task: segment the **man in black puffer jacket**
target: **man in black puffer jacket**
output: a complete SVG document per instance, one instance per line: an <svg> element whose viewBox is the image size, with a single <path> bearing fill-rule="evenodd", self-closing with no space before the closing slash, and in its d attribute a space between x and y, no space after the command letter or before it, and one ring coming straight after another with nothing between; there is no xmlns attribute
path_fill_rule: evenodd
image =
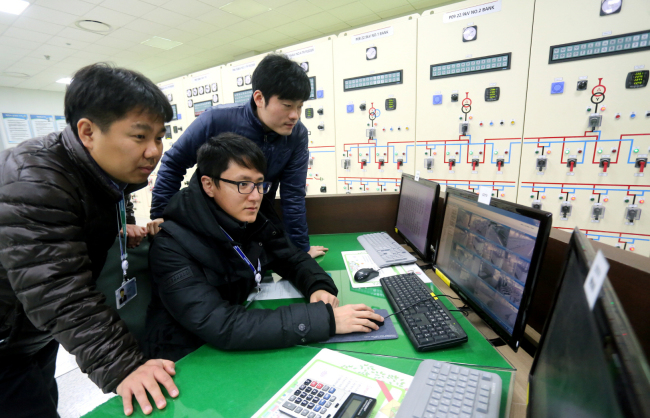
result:
<svg viewBox="0 0 650 418"><path fill-rule="evenodd" d="M0 154L0 389L0 415L10 417L57 417L58 392L54 377L56 356L59 343L75 356L80 368L105 392L115 391L123 397L125 414L132 413L132 395L136 395L145 414L153 411L144 389L148 390L160 409L166 405L158 384L163 383L170 394L177 397L178 391L169 375L174 375L173 362L144 359L136 341L114 310L106 305L104 297L94 285L104 265L108 251L120 230L117 205L125 195L145 186L147 178L161 157L165 122L172 118L172 109L164 94L147 78L133 71L96 64L81 69L75 75L65 95L65 113L68 126L61 132L30 140Z"/></svg>
<svg viewBox="0 0 650 418"><path fill-rule="evenodd" d="M149 264L154 285L151 304L148 312L144 350L149 357L177 360L207 342L218 348L232 350L272 349L325 340L336 333L368 332L379 327L368 319L384 320L363 304L339 306L336 285L315 260L292 244L281 227L271 222L259 210L263 195L271 188L271 183L263 181L266 164L264 155L253 141L232 133L224 133L207 141L198 151L198 169L187 187L172 198L164 213L165 220L151 247ZM312 303L283 306L275 310L247 309L242 305L261 279L261 273L269 267L291 282Z"/></svg>

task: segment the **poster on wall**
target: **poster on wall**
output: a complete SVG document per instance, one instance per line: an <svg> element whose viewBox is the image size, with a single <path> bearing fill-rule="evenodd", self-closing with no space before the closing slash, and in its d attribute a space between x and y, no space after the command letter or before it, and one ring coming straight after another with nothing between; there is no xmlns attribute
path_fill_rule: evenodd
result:
<svg viewBox="0 0 650 418"><path fill-rule="evenodd" d="M6 113L2 113L3 121L3 125L4 125L8 143L13 144L19 143L31 138L32 137L28 122L28 114Z"/></svg>
<svg viewBox="0 0 650 418"><path fill-rule="evenodd" d="M56 132L60 132L64 130L67 124L66 123L65 116L55 116L55 130Z"/></svg>
<svg viewBox="0 0 650 418"><path fill-rule="evenodd" d="M32 129L35 137L45 136L53 132L54 126L54 116L50 115L35 115L31 114L30 118Z"/></svg>

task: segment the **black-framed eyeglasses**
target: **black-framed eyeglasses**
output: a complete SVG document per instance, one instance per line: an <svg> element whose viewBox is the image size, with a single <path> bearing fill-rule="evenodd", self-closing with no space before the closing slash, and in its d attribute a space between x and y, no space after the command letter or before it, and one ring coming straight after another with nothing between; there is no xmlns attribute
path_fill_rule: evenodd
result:
<svg viewBox="0 0 650 418"><path fill-rule="evenodd" d="M222 178L215 178L215 180L219 180L228 183L233 184L238 186L238 192L241 194L251 194L256 186L259 194L264 194L268 193L272 185L272 182L263 182L255 183L251 181L234 181Z"/></svg>

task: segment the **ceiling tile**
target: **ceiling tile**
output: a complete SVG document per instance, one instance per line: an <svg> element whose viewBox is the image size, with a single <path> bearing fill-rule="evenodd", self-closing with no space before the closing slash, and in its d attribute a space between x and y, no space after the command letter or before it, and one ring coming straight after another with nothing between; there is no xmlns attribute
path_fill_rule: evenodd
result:
<svg viewBox="0 0 650 418"><path fill-rule="evenodd" d="M221 30L196 39L188 42L189 45L191 45L206 49L212 49L217 47L231 42L241 38L241 36L233 32L226 30Z"/></svg>
<svg viewBox="0 0 650 418"><path fill-rule="evenodd" d="M199 38L199 36L195 34L175 28L170 28L160 34L159 36L173 41L186 43L192 40Z"/></svg>
<svg viewBox="0 0 650 418"><path fill-rule="evenodd" d="M250 36L257 33L267 30L267 28L262 26L257 23L248 21L244 21L233 25L226 29L242 36Z"/></svg>
<svg viewBox="0 0 650 418"><path fill-rule="evenodd" d="M136 52L142 54L144 59L145 56L147 58L155 56L164 50L141 44L138 43L128 48L128 51Z"/></svg>
<svg viewBox="0 0 650 418"><path fill-rule="evenodd" d="M137 43L134 41L129 41L121 39L118 37L114 37L110 34L98 40L94 44L106 46L119 49L124 51L128 46L132 46Z"/></svg>
<svg viewBox="0 0 650 418"><path fill-rule="evenodd" d="M103 1L105 0L83 0L83 1L97 5L99 5Z"/></svg>
<svg viewBox="0 0 650 418"><path fill-rule="evenodd" d="M215 9L213 7L195 0L172 0L161 6L165 9L188 17L195 18L211 11Z"/></svg>
<svg viewBox="0 0 650 418"><path fill-rule="evenodd" d="M3 53L2 55L3 59L1 60L0 61L0 72L4 71L4 70L20 60L26 58L24 57L19 55L8 53ZM0 51L2 50L2 46L0 46Z"/></svg>
<svg viewBox="0 0 650 418"><path fill-rule="evenodd" d="M18 16L16 15L5 13L0 13L0 24L9 25L13 24L18 18ZM32 7L27 7L26 11L30 9ZM24 11L23 14L25 13Z"/></svg>
<svg viewBox="0 0 650 418"><path fill-rule="evenodd" d="M95 42L107 35L103 35L74 28L70 27L65 27L58 35L66 38L88 42Z"/></svg>
<svg viewBox="0 0 650 418"><path fill-rule="evenodd" d="M295 37L297 38L300 34L313 31L313 28L308 26L303 23L297 22L293 22L293 23L285 25L275 28L275 30L288 36Z"/></svg>
<svg viewBox="0 0 650 418"><path fill-rule="evenodd" d="M4 35L0 37L0 45L2 45L14 47L24 49L26 53L37 48L44 44L41 42L37 42L16 38L12 38Z"/></svg>
<svg viewBox="0 0 650 418"><path fill-rule="evenodd" d="M290 23L294 20L288 16L284 15L273 10L248 19L248 20L252 22L257 23L270 29L273 28Z"/></svg>
<svg viewBox="0 0 650 418"><path fill-rule="evenodd" d="M335 35L343 31L350 30L351 26L343 22L341 24L331 25L326 28L320 29L319 30L325 34L329 35L331 34L335 34Z"/></svg>
<svg viewBox="0 0 650 418"><path fill-rule="evenodd" d="M41 90L59 92L65 92L66 90L66 85L59 83L56 83L56 82L42 88Z"/></svg>
<svg viewBox="0 0 650 418"><path fill-rule="evenodd" d="M115 58L119 60L127 60L133 62L138 62L144 59L147 59L139 52L132 51L126 50L122 50L118 52L111 55L111 58Z"/></svg>
<svg viewBox="0 0 650 418"><path fill-rule="evenodd" d="M127 28L120 28L110 34L112 38L122 39L128 41L136 43L140 43L147 40L151 38L151 36L140 32L137 32Z"/></svg>
<svg viewBox="0 0 650 418"><path fill-rule="evenodd" d="M21 78L8 77L4 77L0 75L0 86L7 87L14 87L20 83L20 82L26 80Z"/></svg>
<svg viewBox="0 0 650 418"><path fill-rule="evenodd" d="M410 6L409 0L361 0L361 2L374 12L381 12L404 7L405 6ZM411 10L415 10L414 9L411 5Z"/></svg>
<svg viewBox="0 0 650 418"><path fill-rule="evenodd" d="M443 0L408 0L415 9L428 9L452 3L454 3L453 1Z"/></svg>
<svg viewBox="0 0 650 418"><path fill-rule="evenodd" d="M411 5L405 5L400 7L380 12L376 13L383 19L388 19L393 18L404 15L408 13L414 13L415 11Z"/></svg>
<svg viewBox="0 0 650 418"><path fill-rule="evenodd" d="M60 47L65 48L70 48L75 50L79 50L87 48L92 43L78 40L75 40L59 36L55 36L46 42L46 44Z"/></svg>
<svg viewBox="0 0 650 418"><path fill-rule="evenodd" d="M315 30L310 30L312 31L305 32L297 36L298 41L306 41L322 37L323 33L319 31ZM285 45L290 47L290 44Z"/></svg>
<svg viewBox="0 0 650 418"><path fill-rule="evenodd" d="M162 51L156 55L157 57L166 58L176 59L190 57L199 54L205 53L206 48L202 48L197 46L189 45L184 44L167 51Z"/></svg>
<svg viewBox="0 0 650 418"><path fill-rule="evenodd" d="M109 9L130 15L134 16L139 17L156 9L156 6L142 1L136 0L104 0L101 4L101 6Z"/></svg>
<svg viewBox="0 0 650 418"><path fill-rule="evenodd" d="M154 35L159 36L168 29L168 26L163 24L143 19L137 19L125 25L124 28L130 29L132 30L150 35Z"/></svg>
<svg viewBox="0 0 650 418"><path fill-rule="evenodd" d="M214 10L198 17L196 19L203 22L218 26L222 28L241 22L245 20L240 17L234 15L218 9L214 9Z"/></svg>
<svg viewBox="0 0 650 418"><path fill-rule="evenodd" d="M352 1L348 0L329 0L325 1L321 0L306 0L311 3L315 4L320 8L323 10L329 10L331 9L340 7L350 3Z"/></svg>
<svg viewBox="0 0 650 418"><path fill-rule="evenodd" d="M10 56L18 57L22 57L28 54L30 51L20 47L13 45L5 45L0 43L0 56L4 57L1 61L5 61L6 56L8 61Z"/></svg>
<svg viewBox="0 0 650 418"><path fill-rule="evenodd" d="M75 50L68 48L63 48L55 46L49 45L42 45L34 50L27 55L37 58L46 56L46 55L50 57L50 61L57 62L62 60L67 57L71 56L75 51Z"/></svg>
<svg viewBox="0 0 650 418"><path fill-rule="evenodd" d="M89 60L93 62L100 62L105 61L110 59L109 55L105 55L92 51L78 51L69 57L85 60Z"/></svg>
<svg viewBox="0 0 650 418"><path fill-rule="evenodd" d="M274 46L256 39L250 38L251 37L246 37L232 42L232 44L243 47L243 48L260 52L265 52L273 50Z"/></svg>
<svg viewBox="0 0 650 418"><path fill-rule="evenodd" d="M203 36L216 31L220 29L218 26L194 20L175 26L179 29L184 30L197 35Z"/></svg>
<svg viewBox="0 0 650 418"><path fill-rule="evenodd" d="M279 41L286 41L288 36L275 30L269 30L250 36L253 38L264 42L275 43Z"/></svg>
<svg viewBox="0 0 650 418"><path fill-rule="evenodd" d="M377 15L373 13L374 14L366 16L359 18L349 20L345 22L350 25L352 27L358 27L372 23L376 23L382 19Z"/></svg>
<svg viewBox="0 0 650 418"><path fill-rule="evenodd" d="M5 30L9 28L9 25L1 24L0 25L0 35L2 35L2 34Z"/></svg>
<svg viewBox="0 0 650 418"><path fill-rule="evenodd" d="M47 73L54 72L67 74L68 77L70 77L79 69L84 66L78 62L78 60L67 58L59 62L53 64L48 71L44 74L40 74L35 77L45 76ZM53 79L49 81L55 81L53 74L49 76Z"/></svg>
<svg viewBox="0 0 650 418"><path fill-rule="evenodd" d="M295 20L299 19L319 13L323 11L321 8L305 0L300 0L275 9L274 10L279 13L288 16Z"/></svg>
<svg viewBox="0 0 650 418"><path fill-rule="evenodd" d="M142 16L144 19L164 24L170 27L176 27L178 24L190 21L190 18L160 7Z"/></svg>
<svg viewBox="0 0 650 418"><path fill-rule="evenodd" d="M51 9L33 4L28 7L22 14L21 16L35 19L46 22L54 22L60 25L66 26L74 23L79 17L75 15Z"/></svg>
<svg viewBox="0 0 650 418"><path fill-rule="evenodd" d="M46 34L55 35L62 30L64 26L31 18L22 16L14 22L13 27L24 29ZM0 33L2 30L0 27Z"/></svg>
<svg viewBox="0 0 650 418"><path fill-rule="evenodd" d="M119 49L103 45L96 44L92 44L92 45L89 49L95 52L106 55L107 56L112 56L120 52L121 50Z"/></svg>
<svg viewBox="0 0 650 418"><path fill-rule="evenodd" d="M245 19L253 17L271 10L269 6L261 4L254 0L235 0L219 8L224 11Z"/></svg>
<svg viewBox="0 0 650 418"><path fill-rule="evenodd" d="M33 89L42 89L52 83L52 80L48 79L49 80L41 80L35 79L31 76L30 78L23 81L17 85L18 88Z"/></svg>
<svg viewBox="0 0 650 418"><path fill-rule="evenodd" d="M77 0L37 0L34 4L62 12L71 14L77 16L82 16L86 13L95 8L95 5L83 1Z"/></svg>
<svg viewBox="0 0 650 418"><path fill-rule="evenodd" d="M362 18L362 17L373 14L372 10L363 4L359 2L355 2L347 5L330 10L330 13L341 20L345 22L349 20Z"/></svg>
<svg viewBox="0 0 650 418"><path fill-rule="evenodd" d="M121 27L135 20L137 17L102 7L97 7L82 16L83 19L93 20L105 23L110 25L113 29Z"/></svg>
<svg viewBox="0 0 650 418"><path fill-rule="evenodd" d="M157 6L162 6L170 0L141 0L144 2Z"/></svg>
<svg viewBox="0 0 650 418"><path fill-rule="evenodd" d="M35 42L43 43L50 39L53 36L50 34L40 33L29 30L17 28L18 27L11 27L4 32L3 37L9 37L23 40L27 40Z"/></svg>
<svg viewBox="0 0 650 418"><path fill-rule="evenodd" d="M33 57L25 56L16 61L23 63L37 65L48 66L52 66L53 64L52 62L47 60L43 57ZM5 58L3 55L3 60L4 62Z"/></svg>
<svg viewBox="0 0 650 418"><path fill-rule="evenodd" d="M233 0L198 0L213 7L218 8L223 6L231 2Z"/></svg>
<svg viewBox="0 0 650 418"><path fill-rule="evenodd" d="M277 8L293 2L296 0L255 0L259 3L269 7L272 9L276 9Z"/></svg>
<svg viewBox="0 0 650 418"><path fill-rule="evenodd" d="M317 30L325 29L331 27L335 25L339 25L343 23L341 20L327 12L322 12L302 19L301 18L300 22L305 24L310 27ZM328 31L332 31L329 28Z"/></svg>
<svg viewBox="0 0 650 418"><path fill-rule="evenodd" d="M23 63L22 61L18 61L9 67L3 70L9 72L16 72L25 73L30 75L34 75L39 73L48 68L50 65L38 65Z"/></svg>

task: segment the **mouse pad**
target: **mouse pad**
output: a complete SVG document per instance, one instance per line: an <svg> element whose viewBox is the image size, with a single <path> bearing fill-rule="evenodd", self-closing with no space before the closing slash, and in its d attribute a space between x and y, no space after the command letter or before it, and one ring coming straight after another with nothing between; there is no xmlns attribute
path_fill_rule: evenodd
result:
<svg viewBox="0 0 650 418"><path fill-rule="evenodd" d="M336 335L332 337L328 340L323 342L323 344L331 343L352 342L382 340L397 339L398 335L391 317L385 318L384 326L379 328L378 330L374 330L368 333L359 332L346 334ZM376 309L375 312L384 318L390 313L385 309Z"/></svg>

